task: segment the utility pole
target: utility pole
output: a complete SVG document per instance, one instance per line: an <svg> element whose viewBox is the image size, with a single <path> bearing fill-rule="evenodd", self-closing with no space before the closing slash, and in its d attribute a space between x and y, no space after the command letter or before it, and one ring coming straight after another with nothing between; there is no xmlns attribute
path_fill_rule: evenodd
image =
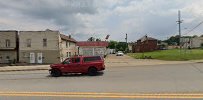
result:
<svg viewBox="0 0 203 100"><path fill-rule="evenodd" d="M125 37L126 43L126 54L128 49L127 37L127 32L126 35L126 39Z"/></svg>
<svg viewBox="0 0 203 100"><path fill-rule="evenodd" d="M179 26L179 41L180 51L182 47L181 46L181 22L182 24L183 20L181 20L181 11L179 9L178 14L178 21L176 21Z"/></svg>

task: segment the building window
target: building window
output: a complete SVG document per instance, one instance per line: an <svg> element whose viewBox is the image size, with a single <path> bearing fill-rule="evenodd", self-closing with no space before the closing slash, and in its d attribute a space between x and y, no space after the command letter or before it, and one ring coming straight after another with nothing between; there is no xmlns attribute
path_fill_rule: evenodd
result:
<svg viewBox="0 0 203 100"><path fill-rule="evenodd" d="M66 55L68 58L71 57L71 52L66 52Z"/></svg>
<svg viewBox="0 0 203 100"><path fill-rule="evenodd" d="M6 39L6 47L10 47L10 40L8 39Z"/></svg>
<svg viewBox="0 0 203 100"><path fill-rule="evenodd" d="M69 52L69 57L71 57L71 52Z"/></svg>
<svg viewBox="0 0 203 100"><path fill-rule="evenodd" d="M27 42L27 47L31 47L31 39L27 39L26 44Z"/></svg>
<svg viewBox="0 0 203 100"><path fill-rule="evenodd" d="M66 48L70 47L68 45L68 43L70 42L66 41Z"/></svg>
<svg viewBox="0 0 203 100"><path fill-rule="evenodd" d="M6 56L6 59L9 60L11 58L8 56Z"/></svg>
<svg viewBox="0 0 203 100"><path fill-rule="evenodd" d="M43 40L43 47L47 47L47 39L45 37Z"/></svg>
<svg viewBox="0 0 203 100"><path fill-rule="evenodd" d="M69 52L66 52L66 56L69 57Z"/></svg>

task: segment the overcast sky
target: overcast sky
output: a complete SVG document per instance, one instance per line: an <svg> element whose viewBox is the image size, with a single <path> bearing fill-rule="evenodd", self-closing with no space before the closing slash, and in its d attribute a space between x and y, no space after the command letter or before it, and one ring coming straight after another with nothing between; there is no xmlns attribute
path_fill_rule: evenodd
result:
<svg viewBox="0 0 203 100"><path fill-rule="evenodd" d="M83 40L87 40L88 37L93 36L99 38L104 39L107 34L110 34L110 40L124 41L125 33L129 33L128 34L129 41L135 41L139 38L147 34L149 36L159 39L165 39L170 36L178 34L178 28L176 23L178 10L181 10L183 22L182 27L182 32L183 34L190 30L203 20L203 0L0 0L0 29L3 30L44 30L49 29L54 30L58 30L62 33L66 34L70 34L76 39L80 41ZM193 31L186 35L199 35L203 33L203 25L197 28Z"/></svg>

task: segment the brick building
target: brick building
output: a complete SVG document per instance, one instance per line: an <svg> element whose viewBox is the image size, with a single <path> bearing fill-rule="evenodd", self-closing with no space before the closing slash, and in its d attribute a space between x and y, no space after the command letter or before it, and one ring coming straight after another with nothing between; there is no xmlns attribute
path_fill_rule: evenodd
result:
<svg viewBox="0 0 203 100"><path fill-rule="evenodd" d="M132 45L132 50L134 53L137 52L146 52L153 51L158 49L158 40L151 37L145 36L143 37L136 41L138 42L134 43L133 47Z"/></svg>

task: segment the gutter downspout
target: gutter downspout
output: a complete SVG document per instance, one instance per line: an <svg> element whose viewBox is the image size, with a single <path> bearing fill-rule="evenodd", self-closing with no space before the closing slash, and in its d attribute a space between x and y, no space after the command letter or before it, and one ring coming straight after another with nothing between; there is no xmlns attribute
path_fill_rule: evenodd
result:
<svg viewBox="0 0 203 100"><path fill-rule="evenodd" d="M17 56L16 54L17 58L16 56L17 60L16 58L18 64L19 62L19 33L20 32L16 31L16 48Z"/></svg>

